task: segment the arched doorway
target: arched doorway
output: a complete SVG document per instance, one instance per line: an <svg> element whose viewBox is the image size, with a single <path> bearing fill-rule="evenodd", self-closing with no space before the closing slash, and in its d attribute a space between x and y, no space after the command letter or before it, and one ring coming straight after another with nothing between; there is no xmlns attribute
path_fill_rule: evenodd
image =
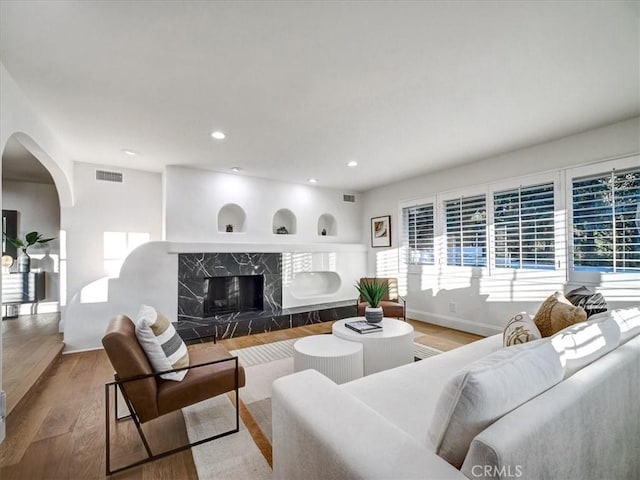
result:
<svg viewBox="0 0 640 480"><path fill-rule="evenodd" d="M45 238L56 237L53 241L28 248L31 259L30 272L19 272L16 259L20 250L12 249L11 242L3 241L2 293L2 355L3 383L7 396L7 415L30 388L24 382L35 381L39 377L38 368L46 369L49 364L62 350L62 335L58 332L64 277L61 278L61 254L64 250L61 237L61 194L56 181L44 163L53 164L52 160L26 135L18 133L8 139L2 151L2 186L3 232L24 240L27 233L35 231L43 234ZM68 189L64 189L66 198L70 198Z"/></svg>

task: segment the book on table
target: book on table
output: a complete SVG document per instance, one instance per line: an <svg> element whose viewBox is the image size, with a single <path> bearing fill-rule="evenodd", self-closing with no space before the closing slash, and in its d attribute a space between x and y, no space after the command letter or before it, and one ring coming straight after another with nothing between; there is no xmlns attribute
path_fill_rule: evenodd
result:
<svg viewBox="0 0 640 480"><path fill-rule="evenodd" d="M382 331L382 326L375 324L369 323L363 320L359 320L357 321L345 322L345 326L350 329L362 334L369 333L377 332L378 331Z"/></svg>

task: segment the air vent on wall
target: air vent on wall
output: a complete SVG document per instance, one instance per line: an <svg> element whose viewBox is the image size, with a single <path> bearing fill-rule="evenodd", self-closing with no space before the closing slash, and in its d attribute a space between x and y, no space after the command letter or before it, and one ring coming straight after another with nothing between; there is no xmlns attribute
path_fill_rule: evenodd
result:
<svg viewBox="0 0 640 480"><path fill-rule="evenodd" d="M351 194L343 194L343 201L346 202L355 203L356 199L355 195Z"/></svg>
<svg viewBox="0 0 640 480"><path fill-rule="evenodd" d="M96 170L96 180L103 181L113 182L118 183L123 183L123 173L119 172L108 171L102 170Z"/></svg>

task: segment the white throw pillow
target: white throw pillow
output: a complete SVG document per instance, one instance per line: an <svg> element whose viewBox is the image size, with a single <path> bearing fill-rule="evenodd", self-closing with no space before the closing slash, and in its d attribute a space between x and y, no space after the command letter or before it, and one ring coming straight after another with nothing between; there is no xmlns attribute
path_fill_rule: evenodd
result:
<svg viewBox="0 0 640 480"><path fill-rule="evenodd" d="M558 352L547 338L500 350L472 363L467 370L462 371L449 380L441 394L428 430L427 440L434 452L458 469L462 465L472 440L475 436L507 413L560 382L563 378L564 371L560 358L562 352Z"/></svg>
<svg viewBox="0 0 640 480"><path fill-rule="evenodd" d="M165 371L189 366L189 360L187 347L169 320L163 315L157 312L153 307L142 305L137 316L135 332L138 340L146 354L153 369L157 372ZM168 373L159 376L164 379L176 381L181 381L187 375L187 369L178 372Z"/></svg>
<svg viewBox="0 0 640 480"><path fill-rule="evenodd" d="M529 314L525 312L520 312L510 319L503 333L503 346L506 347L521 344L540 339L543 338L538 328Z"/></svg>
<svg viewBox="0 0 640 480"><path fill-rule="evenodd" d="M578 371L617 347L620 343L620 328L615 320L610 316L605 317L605 313L593 315L593 319L565 328L550 338L554 345L562 345L563 352L563 363L565 363L565 378L569 377Z"/></svg>

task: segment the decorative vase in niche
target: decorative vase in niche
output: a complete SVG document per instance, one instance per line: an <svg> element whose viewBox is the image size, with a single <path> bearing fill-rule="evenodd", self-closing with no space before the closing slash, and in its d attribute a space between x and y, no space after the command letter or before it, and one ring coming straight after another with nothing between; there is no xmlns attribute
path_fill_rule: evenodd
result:
<svg viewBox="0 0 640 480"><path fill-rule="evenodd" d="M22 253L19 255L18 260L18 271L22 273L26 273L30 272L31 260L30 256L27 254L26 250L22 250Z"/></svg>
<svg viewBox="0 0 640 480"><path fill-rule="evenodd" d="M232 233L234 230L234 228L232 224L227 224L226 227L226 232Z"/></svg>
<svg viewBox="0 0 640 480"><path fill-rule="evenodd" d="M327 234L327 233L326 229L323 228L321 232L322 237L323 236L326 236Z"/></svg>
<svg viewBox="0 0 640 480"><path fill-rule="evenodd" d="M378 323L382 321L383 317L383 311L382 307L373 307L367 306L365 309L365 318L368 323Z"/></svg>

